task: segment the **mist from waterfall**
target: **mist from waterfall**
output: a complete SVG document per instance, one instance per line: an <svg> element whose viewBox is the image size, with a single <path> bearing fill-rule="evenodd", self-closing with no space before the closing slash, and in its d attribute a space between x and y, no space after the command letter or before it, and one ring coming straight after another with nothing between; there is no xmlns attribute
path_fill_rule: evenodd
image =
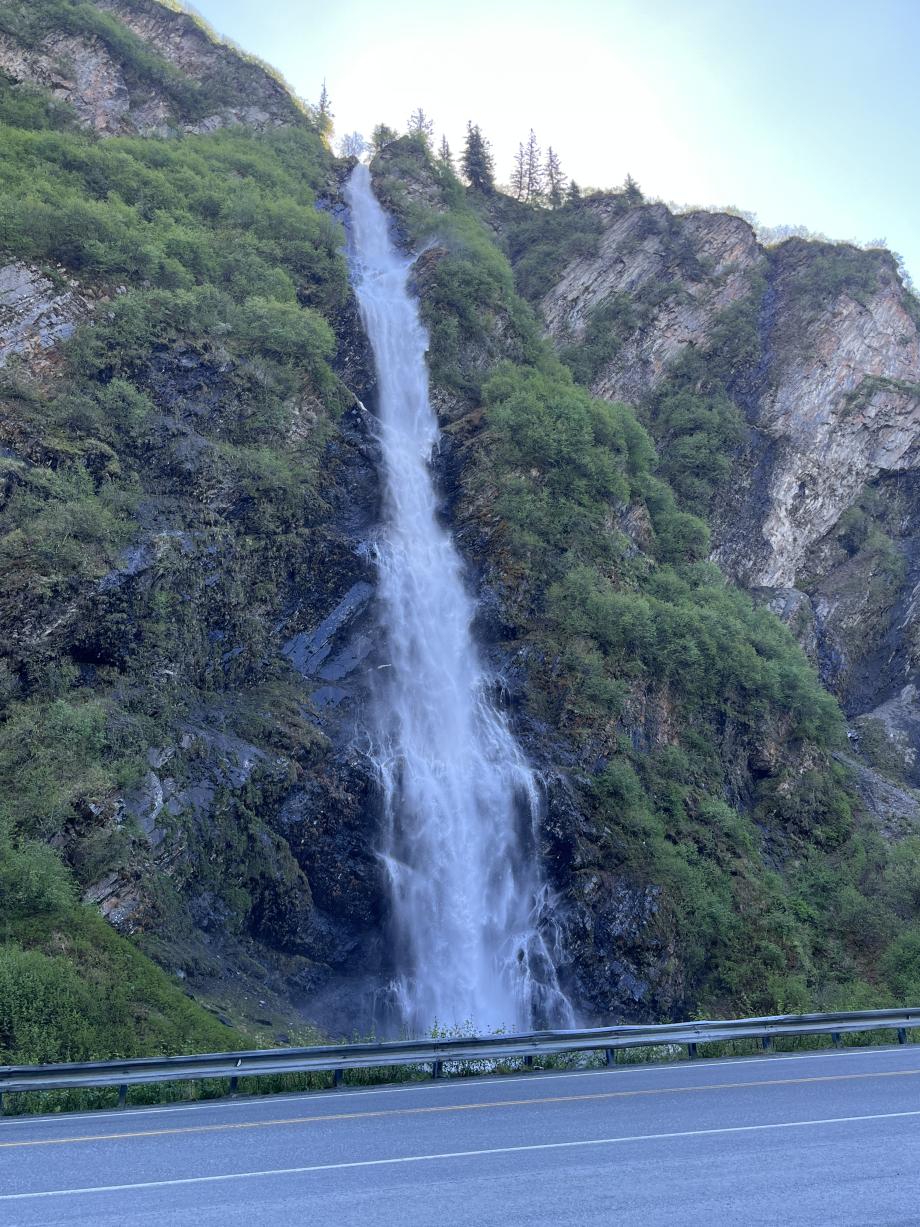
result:
<svg viewBox="0 0 920 1227"><path fill-rule="evenodd" d="M349 257L355 289L376 364L379 397L377 426L384 482L384 515L377 551L379 607L385 653L370 717L374 759L385 800L381 850L391 894L396 979L392 987L402 1026L418 1035L434 1027L473 1027L476 1031L574 1025L572 1010L556 979L557 940L550 899L539 869L537 826L540 798L533 773L491 696L495 684L485 671L471 633L475 605L465 586L461 560L448 532L439 524L430 460L439 438L438 422L429 400L426 333L408 283L412 262L391 241L387 215L375 199L368 167L357 165L345 189L350 211Z"/></svg>

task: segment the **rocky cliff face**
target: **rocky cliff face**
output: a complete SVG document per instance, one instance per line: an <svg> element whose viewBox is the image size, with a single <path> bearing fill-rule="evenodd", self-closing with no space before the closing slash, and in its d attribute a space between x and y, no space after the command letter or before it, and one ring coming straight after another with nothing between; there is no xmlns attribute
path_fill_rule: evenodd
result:
<svg viewBox="0 0 920 1227"><path fill-rule="evenodd" d="M237 50L220 43L191 15L153 0L99 0L68 11L68 6L40 0L25 13L18 4L17 20L5 28L0 8L0 70L15 82L24 82L47 89L53 96L72 106L82 124L101 134L165 135L172 131L204 132L240 123L255 129L301 122L302 114L287 88L262 65L244 58Z"/></svg>
<svg viewBox="0 0 920 1227"><path fill-rule="evenodd" d="M592 314L623 294L639 309L624 325L622 313L610 328L612 353L593 378L592 391L605 398L650 405L688 349L704 355L725 310L747 304L757 315L757 347L734 365L725 381L742 423L742 441L732 456L731 480L717 492L712 509L713 556L733 579L751 589L791 625L853 721L853 735L877 765L901 763L912 782L920 715L915 707L916 651L916 477L920 455L920 313L887 253L792 240L764 250L745 220L725 214L693 213L676 216L659 204L628 208L621 196L586 203L603 227L596 252L571 261L539 303L546 329L561 347L583 344ZM894 805L911 809L910 798Z"/></svg>
<svg viewBox="0 0 920 1227"><path fill-rule="evenodd" d="M814 297L799 292L822 253L806 243L795 241L781 245L772 255L769 285L761 308L763 354L756 374L763 387L752 390L749 422L758 435L745 456L745 469L755 469L767 449L773 454L769 472L760 472L761 488L737 492L725 518L760 498L766 505L761 515L747 521L744 540L729 541L726 529L719 530L718 560L741 581L752 586L791 587L803 571L807 552L837 524L841 516L879 475L911 471L918 465L917 439L920 422L920 331L892 261L880 253L862 254L866 276L875 283L855 294L847 289Z"/></svg>
<svg viewBox="0 0 920 1227"><path fill-rule="evenodd" d="M725 214L693 213L677 218L662 204L629 209L619 196L590 201L584 208L601 222L601 237L595 253L573 260L539 305L550 335L561 345L583 342L591 314L617 295L625 295L642 310L641 326L623 337L616 356L598 373L591 390L608 399L637 404L661 379L670 363L687 347L698 345L721 312L751 292L755 277L765 261L751 228L742 219Z"/></svg>

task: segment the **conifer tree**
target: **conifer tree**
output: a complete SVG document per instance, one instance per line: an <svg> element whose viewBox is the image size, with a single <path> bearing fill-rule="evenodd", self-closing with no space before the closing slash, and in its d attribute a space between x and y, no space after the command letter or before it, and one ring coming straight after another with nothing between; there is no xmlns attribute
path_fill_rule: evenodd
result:
<svg viewBox="0 0 920 1227"><path fill-rule="evenodd" d="M524 188L523 197L528 203L537 204L542 200L544 192L544 174L541 159L541 151L533 129L531 129L524 151Z"/></svg>
<svg viewBox="0 0 920 1227"><path fill-rule="evenodd" d="M559 157L550 145L547 150L546 162L544 168L546 192L548 202L551 208L556 209L563 204L565 189L565 177L562 171Z"/></svg>
<svg viewBox="0 0 920 1227"><path fill-rule="evenodd" d="M409 135L421 140L425 145L429 146L434 130L434 124L422 108L418 107L409 118L407 128Z"/></svg>
<svg viewBox="0 0 920 1227"><path fill-rule="evenodd" d="M639 186L630 174L628 174L623 188L627 201L631 205L641 204L644 200L644 196Z"/></svg>
<svg viewBox="0 0 920 1227"><path fill-rule="evenodd" d="M566 200L567 205L578 205L583 199L580 187L575 180L570 180Z"/></svg>
<svg viewBox="0 0 920 1227"><path fill-rule="evenodd" d="M519 143L517 151L515 155L514 166L510 185L512 194L516 199L521 200L524 198L525 190L525 151L523 143Z"/></svg>
<svg viewBox="0 0 920 1227"><path fill-rule="evenodd" d="M479 127L468 120L466 141L461 158L461 168L470 186L484 194L491 194L494 190L494 165L489 143L482 135Z"/></svg>
<svg viewBox="0 0 920 1227"><path fill-rule="evenodd" d="M442 135L437 157L440 164L451 172L455 171L452 152L448 142L446 136Z"/></svg>
<svg viewBox="0 0 920 1227"><path fill-rule="evenodd" d="M317 119L321 134L327 138L332 134L334 123L334 114L331 108L331 102L328 91L325 78L322 83L320 96L316 111Z"/></svg>

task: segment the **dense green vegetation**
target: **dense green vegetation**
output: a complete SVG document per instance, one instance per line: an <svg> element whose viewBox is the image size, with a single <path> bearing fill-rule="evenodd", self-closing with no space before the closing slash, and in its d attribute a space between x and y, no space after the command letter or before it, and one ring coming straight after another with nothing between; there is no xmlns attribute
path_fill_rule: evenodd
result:
<svg viewBox="0 0 920 1227"><path fill-rule="evenodd" d="M584 750L579 786L598 827L597 867L664 887L664 925L698 1008L736 1013L879 1003L920 991L915 972L915 938L901 933L917 914L917 840L892 847L855 815L847 774L830 756L843 734L842 716L787 630L707 564L708 534L702 514L724 478L741 423L731 392L759 358L756 293L722 315L705 349L689 350L645 411L664 459L630 408L595 400L543 346L512 362L491 360L496 335L520 309L494 296L508 286L462 198L445 190L438 212L404 211L412 233L451 235L444 266L466 261L467 275L453 280L453 300L441 293L438 267L423 274L423 303L438 302L432 335L432 373L483 407L482 428L467 445L466 514L486 533L505 596L505 617L529 646L531 706ZM606 358L596 353L643 302L616 299L604 306L582 352L574 345L563 356L587 384ZM465 353L479 379L464 388L453 376L456 353Z"/></svg>
<svg viewBox="0 0 920 1227"><path fill-rule="evenodd" d="M233 1031L212 1019L184 995L152 963L116 934L94 911L77 905L72 876L48 844L12 835L10 825L0 820L0 897L4 903L0 933L0 1054L28 1063L90 1059L103 1052L126 1057L160 1051L208 1051L234 1047L238 1041Z"/></svg>
<svg viewBox="0 0 920 1227"><path fill-rule="evenodd" d="M318 462L335 414L349 399L328 366L336 345L328 320L344 302L347 285L339 227L314 205L332 164L320 136L305 124L259 137L240 129L167 141L123 138L99 141L76 128L68 111L39 92L0 83L0 253L43 267L55 283L72 276L101 296L92 321L77 331L54 378L37 384L11 363L0 384L0 434L7 449L0 463L0 613L7 653L0 665L0 998L0 1054L26 1060L227 1046L233 1035L186 998L151 962L78 901L83 887L144 857L144 845L130 822L112 825L112 799L143 775L146 747L168 739L177 722L215 692L256 686L249 708L240 697L241 721L265 707L263 735L290 752L313 738L297 719L286 733L273 726L285 691L266 697L262 605L278 598L266 579L284 555L303 556L323 507ZM296 872L274 847L256 811L237 808L224 837L210 839L211 888L245 915L256 903L259 858L284 880ZM60 4L4 11L4 19L44 23L95 21L137 71L173 88L153 53L91 5ZM152 499L171 508L156 540L158 582L129 607L113 585L106 600L92 597L151 533L140 526ZM188 598L202 583L183 544L186 525L234 560L224 594ZM189 429L169 416L162 389L176 389L174 369L199 371L194 394L205 396L191 453L172 450ZM297 447L288 441L303 400L322 411ZM226 656L226 634L245 647ZM56 837L65 858L41 842Z"/></svg>
<svg viewBox="0 0 920 1227"><path fill-rule="evenodd" d="M785 245L787 256L797 254L806 256L795 266L790 288L791 293L807 310L845 293L864 304L878 287L879 275L886 266L892 273L895 269L890 255L882 249L866 251L846 244L808 243L800 239L790 239Z"/></svg>
<svg viewBox="0 0 920 1227"><path fill-rule="evenodd" d="M643 407L662 456L660 471L685 507L704 516L708 512L712 497L726 481L743 432L743 417L735 398L735 391L755 366L761 353L757 319L764 285L758 280L749 296L724 311L713 325L705 346L687 346Z"/></svg>
<svg viewBox="0 0 920 1227"><path fill-rule="evenodd" d="M478 352L486 347L492 362L509 355L524 361L537 361L542 349L536 320L531 310L514 293L514 279L510 266L482 224L461 183L449 165L432 158L426 142L410 136L386 147L386 176L377 184L386 203L403 217L419 245L436 238L440 249L437 261L425 266L426 290L422 306L425 322L431 337L430 361L433 380L462 395L477 396L484 375ZM428 193L433 188L451 207L436 212L406 190L414 186ZM497 316L503 320L500 342L493 337L492 326Z"/></svg>
<svg viewBox="0 0 920 1227"><path fill-rule="evenodd" d="M504 228L509 256L512 262L518 291L528 301L537 303L551 287L559 274L572 260L582 256L594 256L598 249L602 225L599 215L580 201L554 210L535 209L522 206L515 210L514 220Z"/></svg>

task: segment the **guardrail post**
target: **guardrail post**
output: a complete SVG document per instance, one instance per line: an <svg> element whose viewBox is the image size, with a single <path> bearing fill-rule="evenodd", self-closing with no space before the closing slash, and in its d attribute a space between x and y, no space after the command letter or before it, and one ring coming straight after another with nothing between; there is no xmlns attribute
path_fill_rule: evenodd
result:
<svg viewBox="0 0 920 1227"><path fill-rule="evenodd" d="M907 1043L907 1033L906 1028L901 1027L897 1029L897 1033L898 1043L903 1045Z"/></svg>
<svg viewBox="0 0 920 1227"><path fill-rule="evenodd" d="M772 1036L763 1036L761 1039L761 1044L762 1050L766 1051L770 1051L772 1048Z"/></svg>
<svg viewBox="0 0 920 1227"><path fill-rule="evenodd" d="M118 1108L123 1110L126 1106L127 1092L127 1085L124 1084L119 1085Z"/></svg>
<svg viewBox="0 0 920 1227"><path fill-rule="evenodd" d="M440 1060L435 1060L432 1065L432 1077L436 1079L441 1078L443 1074L443 1062Z"/></svg>
<svg viewBox="0 0 920 1227"><path fill-rule="evenodd" d="M4 1093L0 1090L0 1116L4 1115Z"/></svg>
<svg viewBox="0 0 920 1227"><path fill-rule="evenodd" d="M694 1041L687 1044L688 1054L688 1060L695 1060L698 1054L697 1049L697 1045Z"/></svg>
<svg viewBox="0 0 920 1227"><path fill-rule="evenodd" d="M524 1068L529 1071L532 1071L534 1067L534 1060L533 1055L525 1055L523 1060Z"/></svg>
<svg viewBox="0 0 920 1227"><path fill-rule="evenodd" d="M835 1048L840 1048L841 1044L841 1036L839 1032L832 1032L832 1043Z"/></svg>
<svg viewBox="0 0 920 1227"><path fill-rule="evenodd" d="M229 1085L229 1095L234 1096L238 1093L238 1077L234 1075L230 1078Z"/></svg>
<svg viewBox="0 0 920 1227"><path fill-rule="evenodd" d="M333 1071L333 1088L338 1089L342 1087L343 1083L343 1071L340 1067Z"/></svg>
<svg viewBox="0 0 920 1227"><path fill-rule="evenodd" d="M613 1067L616 1063L616 1050L608 1047L605 1051L605 1059L607 1067Z"/></svg>

